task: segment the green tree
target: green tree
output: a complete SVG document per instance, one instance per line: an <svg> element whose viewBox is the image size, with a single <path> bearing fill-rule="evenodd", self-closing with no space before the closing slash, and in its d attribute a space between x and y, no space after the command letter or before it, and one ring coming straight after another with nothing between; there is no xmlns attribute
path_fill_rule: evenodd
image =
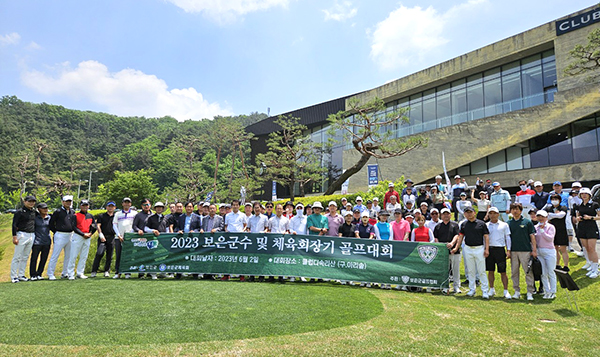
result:
<svg viewBox="0 0 600 357"><path fill-rule="evenodd" d="M111 200L119 202L125 197L131 198L134 206L139 206L142 199L147 198L154 201L157 196L158 190L151 177L147 171L143 169L135 172L115 172L115 178L109 182L99 185L96 200L98 203L103 205L107 202Z"/></svg>
<svg viewBox="0 0 600 357"><path fill-rule="evenodd" d="M292 116L281 116L273 122L282 129L271 133L267 141L268 152L257 154L256 161L262 165L264 164L263 170L265 171L261 177L263 182L268 181L275 180L287 186L290 192L292 201L295 195L294 190L295 184L299 183L301 187L310 182L319 181L325 173L327 169L320 165L319 149L310 139L309 135L303 134L307 129L307 127L299 123L300 119Z"/></svg>
<svg viewBox="0 0 600 357"><path fill-rule="evenodd" d="M588 33L588 43L584 45L578 44L569 52L574 61L567 66L564 71L566 75L576 75L593 72L600 69L600 27ZM597 71L594 76L590 77L589 80L592 80L600 75Z"/></svg>
<svg viewBox="0 0 600 357"><path fill-rule="evenodd" d="M405 114L410 108L401 108L386 114L382 114L386 108L384 101L377 98L367 103L361 105L357 99L353 98L349 100L350 111L341 111L328 117L332 130L342 130L345 140L350 140L353 146L360 154L358 161L341 174L328 188L324 195L329 195L340 189L344 181L361 170L371 157L382 159L400 156L416 148L426 145L427 141L424 137L418 135L395 139L393 137L394 127L403 123L409 123L409 119Z"/></svg>

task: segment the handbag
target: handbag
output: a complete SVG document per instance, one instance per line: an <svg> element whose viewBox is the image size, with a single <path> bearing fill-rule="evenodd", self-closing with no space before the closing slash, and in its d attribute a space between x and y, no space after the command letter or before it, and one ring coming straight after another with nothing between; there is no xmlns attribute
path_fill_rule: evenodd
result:
<svg viewBox="0 0 600 357"><path fill-rule="evenodd" d="M533 271L534 280L537 281L541 280L542 270L542 266L541 262L538 258L531 256L529 261L528 263L528 267L527 274L528 272Z"/></svg>

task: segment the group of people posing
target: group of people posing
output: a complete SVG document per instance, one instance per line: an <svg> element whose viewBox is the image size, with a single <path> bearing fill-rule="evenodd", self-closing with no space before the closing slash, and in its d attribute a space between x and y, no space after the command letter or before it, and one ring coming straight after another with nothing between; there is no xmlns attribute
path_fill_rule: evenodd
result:
<svg viewBox="0 0 600 357"><path fill-rule="evenodd" d="M484 299L495 295L494 285L495 271L500 274L505 298L520 298L520 271L524 271L527 288L526 298L532 301L535 290L533 273L529 267L531 258L539 258L542 264L543 298L554 299L556 291L555 269L568 273L568 249L575 233L587 261L588 277L598 277L598 260L596 245L600 207L592 201L590 190L574 183L571 194L563 193L561 182L554 182L554 192L544 192L541 182L522 182L514 203L509 193L501 188L498 182L484 184L479 179L475 189L470 189L460 176L456 176L454 186L446 187L438 176L434 184L422 186L416 193L410 179L400 194L391 183L380 207L378 197L365 201L359 195L353 204L342 198L340 209L336 201L332 201L324 208L320 201L306 206L301 203L248 202L243 204L236 200L229 204L218 205L207 202L170 203L168 215L164 203L142 199L140 211L133 209L131 199L124 197L118 210L114 202L107 202L107 211L96 218L88 212L89 202L81 200L78 213L73 210L73 196L67 195L62 198L62 205L50 216L46 203L37 203L34 196L27 196L21 209L13 217L13 240L15 251L11 267L12 282L43 279L42 274L53 243L47 274L49 280L57 280L56 267L60 253L65 252L61 278L86 279L84 272L92 235L98 231L98 249L91 268L91 278L96 276L102 259L105 255L104 276L109 278L113 251L116 255L114 278L121 278L120 259L124 232L147 234L203 232L241 232L322 235L370 239L444 243L449 250L450 279L455 293L461 293L460 264L462 255L469 288L467 295L474 296L479 281ZM508 293L507 259L511 260L511 275L514 293ZM30 278L25 277L25 268L30 255ZM152 279L157 279L157 274L150 274ZM392 288L384 283L383 288Z"/></svg>

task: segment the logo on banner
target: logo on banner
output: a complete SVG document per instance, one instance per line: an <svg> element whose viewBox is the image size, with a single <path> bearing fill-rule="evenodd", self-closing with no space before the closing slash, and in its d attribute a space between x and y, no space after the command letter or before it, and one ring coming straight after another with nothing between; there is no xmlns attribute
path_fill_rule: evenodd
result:
<svg viewBox="0 0 600 357"><path fill-rule="evenodd" d="M144 265L140 265L139 267L139 271L145 271L146 269Z"/></svg>
<svg viewBox="0 0 600 357"><path fill-rule="evenodd" d="M408 276L402 276L401 278L403 282L403 283L407 284L410 280L410 277Z"/></svg>
<svg viewBox="0 0 600 357"><path fill-rule="evenodd" d="M147 242L146 246L149 250L158 248L159 244L159 241L157 240L154 240Z"/></svg>
<svg viewBox="0 0 600 357"><path fill-rule="evenodd" d="M135 238L131 239L131 243L132 242L134 247L147 247L147 239L145 238Z"/></svg>
<svg viewBox="0 0 600 357"><path fill-rule="evenodd" d="M368 165L368 182L369 186L377 186L378 184L378 166L377 164L375 165Z"/></svg>
<svg viewBox="0 0 600 357"><path fill-rule="evenodd" d="M166 264L162 263L164 264L160 264L159 266L159 270L161 271L165 271L167 267Z"/></svg>
<svg viewBox="0 0 600 357"><path fill-rule="evenodd" d="M435 246L427 245L423 245L418 247L418 252L421 259L427 264L429 264L434 260L438 253L438 248Z"/></svg>

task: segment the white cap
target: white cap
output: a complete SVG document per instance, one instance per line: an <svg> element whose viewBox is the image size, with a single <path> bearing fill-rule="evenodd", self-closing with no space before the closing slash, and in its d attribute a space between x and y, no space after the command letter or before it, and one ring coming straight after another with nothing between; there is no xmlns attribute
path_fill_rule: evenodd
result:
<svg viewBox="0 0 600 357"><path fill-rule="evenodd" d="M456 175L455 174L454 179L459 179L462 177L460 175Z"/></svg>
<svg viewBox="0 0 600 357"><path fill-rule="evenodd" d="M349 206L352 207L352 204L348 202L346 205L347 208Z"/></svg>
<svg viewBox="0 0 600 357"><path fill-rule="evenodd" d="M62 201L67 201L71 200L71 201L73 200L73 196L71 195L64 195L62 199Z"/></svg>
<svg viewBox="0 0 600 357"><path fill-rule="evenodd" d="M442 214L445 213L451 213L451 211L447 208L442 208L441 212Z"/></svg>
<svg viewBox="0 0 600 357"><path fill-rule="evenodd" d="M421 202L420 206L424 206L428 207L428 203L424 201L422 202Z"/></svg>
<svg viewBox="0 0 600 357"><path fill-rule="evenodd" d="M362 197L361 196L357 196L356 199L356 201L363 201Z"/></svg>
<svg viewBox="0 0 600 357"><path fill-rule="evenodd" d="M361 217L369 217L369 212L366 210L361 213Z"/></svg>
<svg viewBox="0 0 600 357"><path fill-rule="evenodd" d="M435 179L441 179L443 178L439 175L435 176Z"/></svg>
<svg viewBox="0 0 600 357"><path fill-rule="evenodd" d="M491 212L499 213L499 211L497 207L491 207L488 209L488 213Z"/></svg>
<svg viewBox="0 0 600 357"><path fill-rule="evenodd" d="M344 210L343 212L343 216L347 216L348 215L352 216L353 214L354 213L350 210Z"/></svg>
<svg viewBox="0 0 600 357"><path fill-rule="evenodd" d="M337 203L334 201L330 201L328 205L329 206L333 205L333 206L337 207Z"/></svg>
<svg viewBox="0 0 600 357"><path fill-rule="evenodd" d="M378 197L375 197L371 200L373 201L377 201L378 202L379 201Z"/></svg>
<svg viewBox="0 0 600 357"><path fill-rule="evenodd" d="M388 185L388 187L394 187L394 183L392 182L391 181Z"/></svg>
<svg viewBox="0 0 600 357"><path fill-rule="evenodd" d="M591 190L589 188L585 187L580 189L579 194L580 195L586 193L584 194L589 194L591 197Z"/></svg>
<svg viewBox="0 0 600 357"><path fill-rule="evenodd" d="M544 210L540 210L536 212L536 216L548 217L548 213Z"/></svg>
<svg viewBox="0 0 600 357"><path fill-rule="evenodd" d="M157 207L157 206L164 207L164 203L163 203L159 201L160 202L156 202L154 206Z"/></svg>
<svg viewBox="0 0 600 357"><path fill-rule="evenodd" d="M579 182L575 182L572 184L572 188L578 187L581 188L582 186L583 185Z"/></svg>
<svg viewBox="0 0 600 357"><path fill-rule="evenodd" d="M319 208L323 209L323 207L320 201L317 201L313 203L312 207L313 209L315 208Z"/></svg>
<svg viewBox="0 0 600 357"><path fill-rule="evenodd" d="M296 208L300 208L298 207L303 208L304 208L304 205L303 204L299 202L299 203L296 204Z"/></svg>
<svg viewBox="0 0 600 357"><path fill-rule="evenodd" d="M340 200L343 201L347 201L347 199L348 198L344 197Z"/></svg>
<svg viewBox="0 0 600 357"><path fill-rule="evenodd" d="M534 187L543 186L542 182L540 181L535 181L534 183Z"/></svg>

